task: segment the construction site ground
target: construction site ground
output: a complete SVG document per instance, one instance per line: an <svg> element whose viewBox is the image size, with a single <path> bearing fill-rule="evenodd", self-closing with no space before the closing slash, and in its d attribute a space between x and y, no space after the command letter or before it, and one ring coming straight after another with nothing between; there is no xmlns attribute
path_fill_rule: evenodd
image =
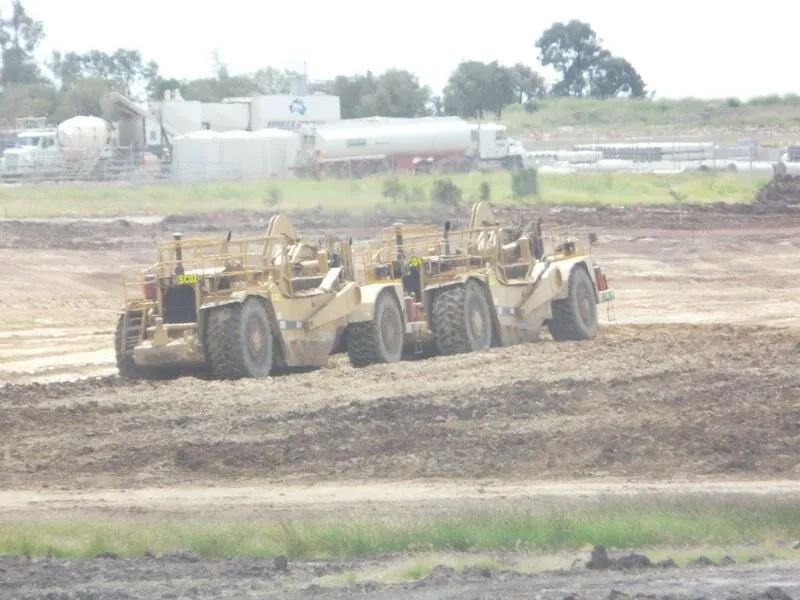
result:
<svg viewBox="0 0 800 600"><path fill-rule="evenodd" d="M0 520L187 518L307 518L322 515L375 516L523 504L599 495L677 493L800 495L800 265L800 215L787 211L635 209L598 211L561 209L535 211L551 223L573 223L600 236L595 252L618 295L611 314L601 306L602 331L595 341L579 343L542 342L475 354L408 361L356 370L339 354L325 368L259 380L212 381L196 374L150 383L116 378L110 339L121 299L120 267L153 260L152 241L176 229L191 234L256 233L267 221L260 215L201 216L175 219L7 222L0 229L0 382ZM151 559L69 561L0 559L0 577L18 583L10 597L44 597L55 590L95 593L84 597L146 597L156 589L177 595L195 585L194 597L289 597L311 593L320 598L349 598L353 589L319 586L319 577L347 567L298 563L288 576L252 559L201 561L164 557ZM376 584L368 597L522 597L561 598L572 592L603 598L614 589L658 595L674 590L665 572L510 575L485 581L444 571L418 584ZM800 597L796 563L685 570L687 597L744 597L778 584L792 597ZM344 231L344 221L312 225ZM364 236L372 224L356 224L356 233Z"/></svg>

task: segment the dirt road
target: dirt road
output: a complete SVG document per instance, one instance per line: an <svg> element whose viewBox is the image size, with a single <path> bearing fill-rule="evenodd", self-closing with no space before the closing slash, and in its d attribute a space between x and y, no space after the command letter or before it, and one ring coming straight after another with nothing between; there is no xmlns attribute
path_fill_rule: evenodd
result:
<svg viewBox="0 0 800 600"><path fill-rule="evenodd" d="M346 512L349 517L389 518L399 515L425 515L492 508L539 511L566 506L580 507L600 501L613 502L635 501L645 504L661 498L698 503L707 498L757 501L761 498L800 499L800 479L788 480L699 479L689 480L633 481L610 478L577 481L480 479L457 481L438 478L422 480L346 480L305 482L277 481L205 486L185 485L115 489L64 490L0 490L0 521L90 520L103 519L110 514L129 519L153 521L161 519L224 520L233 515L240 519L331 518Z"/></svg>

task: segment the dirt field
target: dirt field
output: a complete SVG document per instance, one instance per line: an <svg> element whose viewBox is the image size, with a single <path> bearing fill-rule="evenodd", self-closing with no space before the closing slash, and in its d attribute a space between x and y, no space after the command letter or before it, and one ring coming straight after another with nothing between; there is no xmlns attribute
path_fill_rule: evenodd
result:
<svg viewBox="0 0 800 600"><path fill-rule="evenodd" d="M211 381L190 377L164 382L126 382L113 378L74 383L12 386L0 391L6 447L0 484L7 488L50 486L122 487L179 483L206 483L243 478L464 478L679 477L701 475L800 476L800 375L795 367L799 333L745 325L608 325L601 338L590 344L542 344L494 350L478 355L441 358L354 370L339 356L329 368L262 381Z"/></svg>
<svg viewBox="0 0 800 600"><path fill-rule="evenodd" d="M348 564L316 563L291 564L288 572L278 570L269 561L241 559L234 561L200 561L189 554L156 558L128 560L98 559L76 563L49 559L35 561L0 558L0 576L7 575L7 587L0 590L0 599L69 598L116 600L135 598L311 598L333 600L363 597L378 600L405 598L428 600L475 598L486 599L523 599L560 600L564 599L653 600L711 600L721 598L729 600L791 600L800 594L796 565L768 566L741 566L721 568L657 569L640 572L588 572L582 568L532 575L503 572L491 574L476 567L459 572L440 566L424 579L412 583L383 585L373 582L333 588L307 583L317 578L366 565L356 561Z"/></svg>
<svg viewBox="0 0 800 600"><path fill-rule="evenodd" d="M707 207L681 213L672 209L571 209L562 207L552 212L530 209L523 214L528 217L544 217L547 224L572 224L599 233L602 243L595 251L608 270L618 293L615 323L737 323L795 326L800 307L795 274L800 215L781 213L758 214L760 207L730 207L717 211ZM0 378L10 383L57 381L114 374L113 353L108 342L122 298L121 269L154 261L153 241L178 230L188 235L223 235L230 229L243 236L264 231L269 214L243 214L114 220L75 221L59 220L0 223L0 280L7 282L6 292L0 299ZM301 214L297 220L303 231L313 233L327 226L312 214ZM377 225L370 218L352 225L356 236L374 231ZM326 224L335 231L344 224L336 221ZM337 231L346 236L352 229ZM515 218L519 210L506 217Z"/></svg>
<svg viewBox="0 0 800 600"><path fill-rule="evenodd" d="M537 482L568 486L556 494L567 498L607 483L620 493L632 481L641 493L650 482L679 481L681 485L749 481L745 489L800 494L800 374L796 368L800 339L800 215L703 211L563 211L548 215L553 222L576 222L601 234L596 252L618 294L613 322L604 311L602 334L590 343L541 343L468 355L354 369L339 355L326 368L259 381L220 382L189 376L161 382L128 382L115 378L110 337L120 299L119 268L152 259L151 240L172 231L258 231L264 218L243 214L224 220L196 218L163 222L7 223L0 244L0 281L7 283L0 305L0 394L0 519L129 515L138 513L281 517L333 511L441 510L530 497ZM0 559L0 577L18 582L9 597L39 597L61 588L73 597L121 598L176 594L195 585L193 597L250 597L308 595L324 598L352 597L352 590L314 588L315 565L302 564L285 580L258 561L198 562L169 558L156 560L65 562ZM670 575L593 575L583 573L496 577L488 582L453 573L421 584L376 587L369 597L524 597L533 588L541 598L561 598L574 591L588 598L605 597L615 589L661 595L670 592ZM800 594L795 565L682 572L686 597L748 597L778 584L793 598ZM214 576L216 587L197 583Z"/></svg>

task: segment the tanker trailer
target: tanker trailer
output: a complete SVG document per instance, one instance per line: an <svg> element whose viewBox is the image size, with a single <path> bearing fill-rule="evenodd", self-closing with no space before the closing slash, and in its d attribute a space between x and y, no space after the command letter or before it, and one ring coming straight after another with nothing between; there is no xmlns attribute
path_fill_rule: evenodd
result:
<svg viewBox="0 0 800 600"><path fill-rule="evenodd" d="M312 145L308 153L313 171L327 173L359 176L392 169L410 170L424 162L434 165L451 164L456 168L470 168L461 163L468 163L468 154L472 145L470 125L460 119L442 118L424 118L420 119L372 119L354 120L335 124L318 126L307 139Z"/></svg>
<svg viewBox="0 0 800 600"><path fill-rule="evenodd" d="M303 156L306 168L314 174L327 173L331 174L361 176L383 171L466 172L479 165L502 164L513 158L510 154L522 152L516 143L506 136L506 127L497 125L474 125L456 117L432 117L408 119L388 119L376 118L347 120L306 130L304 134Z"/></svg>

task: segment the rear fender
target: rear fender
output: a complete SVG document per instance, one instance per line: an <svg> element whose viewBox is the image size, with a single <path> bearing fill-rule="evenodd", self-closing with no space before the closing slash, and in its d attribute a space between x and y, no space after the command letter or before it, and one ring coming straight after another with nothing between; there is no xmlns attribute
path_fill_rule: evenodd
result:
<svg viewBox="0 0 800 600"><path fill-rule="evenodd" d="M597 302L597 296L596 283L593 268L590 268L588 261L585 257L579 257L570 259L554 261L551 265L550 269L557 269L561 276L561 284L560 289L553 300L566 299L569 292L569 278L574 269L583 269L592 281L595 298Z"/></svg>
<svg viewBox="0 0 800 600"><path fill-rule="evenodd" d="M360 303L352 310L348 316L348 322L352 323L365 322L373 320L375 312L375 304L379 295L386 290L393 295L394 299L397 301L403 315L404 322L406 319L404 302L401 301L403 294L402 283L376 283L374 284L365 284L360 286Z"/></svg>

